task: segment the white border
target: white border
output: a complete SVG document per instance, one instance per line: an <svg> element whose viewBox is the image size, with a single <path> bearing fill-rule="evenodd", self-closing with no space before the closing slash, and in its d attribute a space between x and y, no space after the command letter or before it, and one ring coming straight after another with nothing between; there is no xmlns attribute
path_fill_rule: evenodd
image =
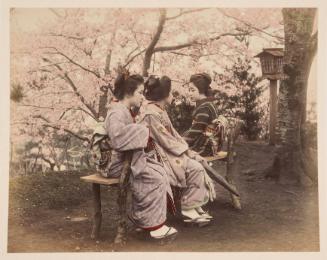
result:
<svg viewBox="0 0 327 260"><path fill-rule="evenodd" d="M327 86L326 77L327 73L326 54L327 45L326 32L327 17L326 6L327 1L309 0L305 1L281 0L268 1L258 0L244 0L240 1L232 0L203 0L199 1L191 0L165 0L167 1L159 0L154 1L148 0L139 1L133 0L121 0L117 1L109 0L91 0L87 1L61 0L27 0L10 0L1 0L1 31L0 52L1 72L0 82L1 100L0 104L1 108L0 119L1 124L0 131L0 204L0 257L8 259L31 258L36 258L45 257L49 259L55 259L63 257L69 259L77 257L82 260L94 257L106 259L111 258L128 258L133 257L135 260L140 259L164 259L168 257L178 258L197 259L200 257L226 259L234 259L240 257L258 258L273 259L288 259L293 258L297 260L308 259L327 259L326 242L326 235L327 227L326 223L327 179L326 162L323 158L327 152L326 124L327 102ZM27 253L7 253L8 202L9 160L9 122L10 118L9 109L9 10L10 7L42 8L49 7L83 7L87 8L110 7L148 7L152 8L165 7L218 7L315 7L319 8L318 19L319 42L318 45L318 105L317 112L318 110L319 170L319 183L320 239L320 253L223 253L219 252L215 253L165 253L161 252L151 253Z"/></svg>

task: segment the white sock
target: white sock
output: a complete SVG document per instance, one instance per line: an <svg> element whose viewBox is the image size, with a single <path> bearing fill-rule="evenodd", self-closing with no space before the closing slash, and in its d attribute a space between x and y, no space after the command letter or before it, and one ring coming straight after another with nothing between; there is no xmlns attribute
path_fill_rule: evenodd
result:
<svg viewBox="0 0 327 260"><path fill-rule="evenodd" d="M166 235L170 235L174 234L178 232L175 228L166 226L167 225L165 225L160 228L156 230L152 231L150 231L150 235L155 238L160 238Z"/></svg>
<svg viewBox="0 0 327 260"><path fill-rule="evenodd" d="M201 217L198 212L194 209L189 209L191 210L182 210L182 215L183 215L192 219L194 219L200 217Z"/></svg>
<svg viewBox="0 0 327 260"><path fill-rule="evenodd" d="M197 207L199 208L196 208L197 212L201 214L204 214L205 212L201 207Z"/></svg>
<svg viewBox="0 0 327 260"><path fill-rule="evenodd" d="M169 227L165 225L164 225L158 229L151 231L150 232L151 236L152 236L156 237L165 235L168 232L169 228Z"/></svg>

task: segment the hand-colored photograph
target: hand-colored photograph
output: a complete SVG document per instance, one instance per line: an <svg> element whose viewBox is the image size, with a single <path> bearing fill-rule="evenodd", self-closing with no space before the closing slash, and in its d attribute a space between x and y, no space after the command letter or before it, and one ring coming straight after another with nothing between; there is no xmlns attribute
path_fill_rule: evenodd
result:
<svg viewBox="0 0 327 260"><path fill-rule="evenodd" d="M295 7L275 8L142 8L30 8L10 7L10 129L8 239L7 253L67 252L319 252L318 160L317 137L317 76L318 8L299 8Z"/></svg>

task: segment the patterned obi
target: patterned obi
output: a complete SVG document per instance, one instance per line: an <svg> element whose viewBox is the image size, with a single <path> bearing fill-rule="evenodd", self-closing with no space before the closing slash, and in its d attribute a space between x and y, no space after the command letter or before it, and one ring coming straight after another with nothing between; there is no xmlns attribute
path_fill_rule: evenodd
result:
<svg viewBox="0 0 327 260"><path fill-rule="evenodd" d="M153 157L159 162L161 162L162 161L160 156L156 149L155 144L152 138L150 136L148 142L148 143L146 148L144 150L147 155L151 157Z"/></svg>

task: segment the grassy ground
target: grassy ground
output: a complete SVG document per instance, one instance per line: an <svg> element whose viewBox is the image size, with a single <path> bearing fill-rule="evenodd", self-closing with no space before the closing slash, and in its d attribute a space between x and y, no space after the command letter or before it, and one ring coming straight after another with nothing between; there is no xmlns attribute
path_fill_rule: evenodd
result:
<svg viewBox="0 0 327 260"><path fill-rule="evenodd" d="M79 177L87 172L64 172L13 178L10 182L10 195L8 245L8 252L66 252L89 251L198 251L319 251L318 197L316 187L304 189L294 186L282 186L270 181L266 180L261 171L271 163L273 156L272 148L264 144L254 143L244 143L237 146L237 151L240 162L236 183L241 193L243 210L239 211L234 210L231 206L228 194L217 186L218 199L207 206L214 219L210 226L202 228L192 228L186 227L177 219L170 216L169 223L178 229L179 235L173 243L161 246L143 240L136 235L130 223L129 242L124 248L115 248L112 242L115 234L117 221L116 196L115 188L102 188L103 221L100 241L91 241L90 236L92 220L92 199L90 185L80 182Z"/></svg>

